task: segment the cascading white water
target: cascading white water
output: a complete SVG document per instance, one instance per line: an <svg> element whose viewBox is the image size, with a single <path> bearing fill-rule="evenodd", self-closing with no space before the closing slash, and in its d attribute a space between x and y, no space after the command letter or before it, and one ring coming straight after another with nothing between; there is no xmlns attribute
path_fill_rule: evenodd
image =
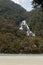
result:
<svg viewBox="0 0 43 65"><path fill-rule="evenodd" d="M20 25L20 26L19 30L23 30L24 29L23 27L24 25L27 29L26 34L28 37L30 35L34 37L35 35L30 29L28 25L25 20L23 20Z"/></svg>

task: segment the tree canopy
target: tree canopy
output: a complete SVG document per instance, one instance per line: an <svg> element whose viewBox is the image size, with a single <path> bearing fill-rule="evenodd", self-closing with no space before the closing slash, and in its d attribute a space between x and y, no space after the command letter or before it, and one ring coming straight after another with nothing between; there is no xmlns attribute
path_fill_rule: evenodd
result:
<svg viewBox="0 0 43 65"><path fill-rule="evenodd" d="M0 0L0 53L4 53L7 54L5 53L10 54L16 54L14 53L19 54L19 53L22 54L36 53L43 53L43 11L42 13L41 8L36 8L35 10L33 9L32 11L28 12L21 6L15 3L10 0ZM24 26L24 30L20 31L19 28L22 21L23 20L25 19L27 21L28 27L29 25L31 32L32 30L34 34L35 32L35 37L32 37L30 34L29 38L26 34L25 30L26 30Z"/></svg>
<svg viewBox="0 0 43 65"><path fill-rule="evenodd" d="M43 0L33 0L33 3L34 7L41 6L43 9Z"/></svg>

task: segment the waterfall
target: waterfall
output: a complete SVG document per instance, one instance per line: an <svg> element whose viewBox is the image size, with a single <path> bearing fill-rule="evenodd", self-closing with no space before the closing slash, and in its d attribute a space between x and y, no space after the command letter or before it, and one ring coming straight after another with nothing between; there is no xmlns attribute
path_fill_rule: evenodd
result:
<svg viewBox="0 0 43 65"><path fill-rule="evenodd" d="M20 25L19 30L23 30L24 29L23 27L24 25L27 29L26 34L28 36L30 36L30 35L34 37L35 35L30 29L28 25L25 20L23 20Z"/></svg>

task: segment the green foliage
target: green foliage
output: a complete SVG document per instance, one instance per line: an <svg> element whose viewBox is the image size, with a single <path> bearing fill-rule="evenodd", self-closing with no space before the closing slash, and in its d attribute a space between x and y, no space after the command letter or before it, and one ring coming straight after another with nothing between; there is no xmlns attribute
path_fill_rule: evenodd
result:
<svg viewBox="0 0 43 65"><path fill-rule="evenodd" d="M15 3L10 0L0 0L0 23L1 21L7 23L12 23L18 25L20 22L21 21L24 19L25 19L25 15L26 11L24 8L19 5ZM20 14L21 14L21 15L20 16Z"/></svg>
<svg viewBox="0 0 43 65"><path fill-rule="evenodd" d="M41 7L43 11L43 0L33 0L33 1L32 3L35 9L37 6L41 6Z"/></svg>
<svg viewBox="0 0 43 65"><path fill-rule="evenodd" d="M10 0L0 0L0 53L8 53L15 54L16 53L17 54L22 53L20 54L26 53L24 54L33 53L43 53L43 14L41 10L39 9L34 10L30 12L27 12L24 8L19 5L15 3ZM30 27L30 29L37 35L35 37L31 37L30 35L30 37L26 36L26 31L25 33L26 29L25 26L23 31L20 31L19 28L19 24L20 24L22 20L24 20L25 19Z"/></svg>
<svg viewBox="0 0 43 65"><path fill-rule="evenodd" d="M27 18L26 19L29 26L32 31L38 36L43 38L43 13L40 8L35 8L37 9L33 10L32 11L27 13Z"/></svg>

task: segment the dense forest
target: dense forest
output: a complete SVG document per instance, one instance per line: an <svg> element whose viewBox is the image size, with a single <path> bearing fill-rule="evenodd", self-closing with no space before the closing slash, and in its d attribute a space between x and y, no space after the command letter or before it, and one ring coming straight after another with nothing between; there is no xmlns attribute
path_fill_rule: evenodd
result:
<svg viewBox="0 0 43 65"><path fill-rule="evenodd" d="M29 12L28 12L21 6L15 3L10 0L0 0L0 53L4 53L17 54L21 53L22 54L35 53L35 54L39 53L43 53L43 13L41 9L42 8L36 8ZM28 24L28 25L33 32L35 33L35 37L30 36L26 36L25 29L22 31L19 30L19 27L20 23L24 20L26 20Z"/></svg>

